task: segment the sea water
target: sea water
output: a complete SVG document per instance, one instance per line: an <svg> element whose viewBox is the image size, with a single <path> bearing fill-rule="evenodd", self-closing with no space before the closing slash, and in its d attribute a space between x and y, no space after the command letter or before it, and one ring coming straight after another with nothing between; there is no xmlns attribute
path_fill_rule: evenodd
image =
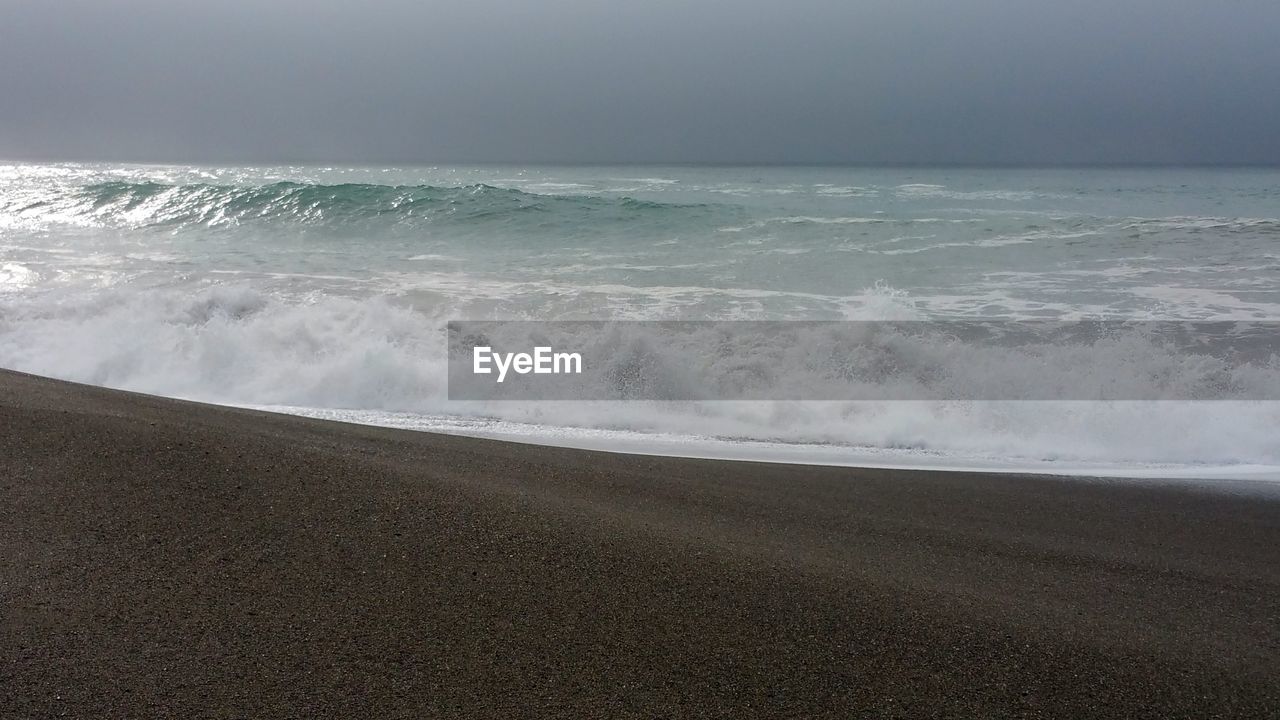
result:
<svg viewBox="0 0 1280 720"><path fill-rule="evenodd" d="M452 402L447 399L444 326L450 320L943 320L955 318L1280 321L1280 171L1260 169L1018 169L658 167L195 167L82 164L0 165L0 366L114 388L375 424L636 452L842 464L979 468L1103 474L1280 477L1280 402L1223 402ZM966 369L977 381L1018 372L1019 356ZM677 377L696 356L653 369ZM802 368L774 367L783 377Z"/></svg>

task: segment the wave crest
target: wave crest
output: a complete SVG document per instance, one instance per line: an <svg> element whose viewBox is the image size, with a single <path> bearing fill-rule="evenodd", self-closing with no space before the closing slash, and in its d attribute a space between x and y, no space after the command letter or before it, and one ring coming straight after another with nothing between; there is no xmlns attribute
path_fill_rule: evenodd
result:
<svg viewBox="0 0 1280 720"><path fill-rule="evenodd" d="M183 184L113 181L93 184L42 196L9 198L0 208L30 220L64 221L136 228L150 227L235 226L250 223L287 223L314 226L336 226L385 222L508 222L525 215L543 222L549 216L584 219L594 223L633 220L644 214L668 212L698 212L710 209L710 205L663 203L626 197L540 194L482 184L458 186L414 185L388 185L353 183L333 185L289 182L247 186L195 183Z"/></svg>

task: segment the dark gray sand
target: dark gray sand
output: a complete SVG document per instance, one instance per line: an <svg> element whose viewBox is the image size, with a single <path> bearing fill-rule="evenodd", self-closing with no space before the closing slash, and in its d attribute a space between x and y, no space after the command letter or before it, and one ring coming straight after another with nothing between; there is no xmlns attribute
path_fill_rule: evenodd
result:
<svg viewBox="0 0 1280 720"><path fill-rule="evenodd" d="M1264 487L1171 485L935 472L882 471L623 456L379 429L173 401L0 372L0 718L785 717L1280 717L1280 500Z"/></svg>

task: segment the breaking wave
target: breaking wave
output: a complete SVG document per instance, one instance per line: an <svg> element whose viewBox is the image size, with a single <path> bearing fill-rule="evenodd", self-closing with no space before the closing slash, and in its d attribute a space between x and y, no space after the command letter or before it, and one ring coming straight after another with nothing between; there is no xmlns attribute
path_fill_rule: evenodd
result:
<svg viewBox="0 0 1280 720"><path fill-rule="evenodd" d="M1280 425L1280 402L1161 402L1156 413L1144 402L579 402L537 403L448 401L444 324L455 309L447 305L414 308L388 297L289 300L243 287L220 286L194 294L115 288L87 295L16 302L0 322L0 365L92 384L226 404L391 413L603 431L625 431L707 438L904 450L953 456L1081 462L1280 465L1273 429ZM687 368L688 354L664 359L664 338L640 337L616 344L610 377L625 375L643 354L654 380L675 385L712 372L725 360L709 350L703 367ZM1198 383L1218 368L1162 358L1158 346L1098 346L1095 362L1160 367L1162 373L1125 372L1126 383ZM797 382L821 382L806 359L840 349L816 332L807 347L793 347L796 337L781 338L779 348L764 348L757 367L726 366L727 378L749 371ZM1034 382L1042 356L1019 357L1013 349L972 349L949 369L966 373L964 383ZM900 345L902 372L887 367L885 383L908 382L921 364L945 365L955 348ZM1280 367L1254 368L1251 383L1280 383Z"/></svg>
<svg viewBox="0 0 1280 720"><path fill-rule="evenodd" d="M483 184L452 186L348 183L334 185L288 182L248 186L195 183L181 184L111 181L63 190L9 194L0 204L0 213L29 222L67 223L129 228L224 227L255 223L294 223L307 226L366 225L371 222L391 224L422 222L511 222L524 219L532 223L633 221L658 212L695 213L710 211L711 205L650 202L627 197L541 194Z"/></svg>

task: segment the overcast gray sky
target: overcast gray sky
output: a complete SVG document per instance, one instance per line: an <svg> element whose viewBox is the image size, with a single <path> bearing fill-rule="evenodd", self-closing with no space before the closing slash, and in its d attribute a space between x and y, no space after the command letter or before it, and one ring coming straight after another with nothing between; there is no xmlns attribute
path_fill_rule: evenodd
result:
<svg viewBox="0 0 1280 720"><path fill-rule="evenodd" d="M207 161L529 162L1280 163L1280 3L1275 0L875 0L456 0L343 0L0 0L0 158Z"/></svg>

